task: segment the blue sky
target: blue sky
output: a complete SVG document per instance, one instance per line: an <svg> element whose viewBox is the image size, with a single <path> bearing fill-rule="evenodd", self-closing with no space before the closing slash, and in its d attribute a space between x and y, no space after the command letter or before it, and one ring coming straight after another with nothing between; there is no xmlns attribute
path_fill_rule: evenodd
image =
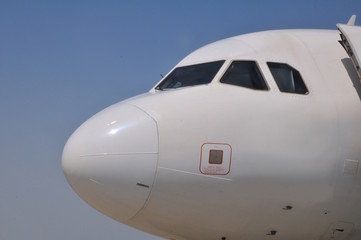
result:
<svg viewBox="0 0 361 240"><path fill-rule="evenodd" d="M192 51L208 43L228 37L245 33L273 29L302 28L317 28L336 29L335 23L346 22L352 14L361 14L361 3L355 0L251 1L73 1L0 1L0 239L14 240L21 239L66 239L70 240L88 239L129 239L154 240L158 238L132 229L114 221L93 210L72 191L64 178L61 167L61 156L63 147L70 134L84 121L102 109L114 103L149 90L160 78L160 74L166 74L175 64Z"/></svg>

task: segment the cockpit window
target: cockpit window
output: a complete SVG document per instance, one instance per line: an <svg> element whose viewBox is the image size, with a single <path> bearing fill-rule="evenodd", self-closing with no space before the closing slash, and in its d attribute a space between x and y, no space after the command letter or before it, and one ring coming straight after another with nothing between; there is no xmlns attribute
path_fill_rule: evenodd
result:
<svg viewBox="0 0 361 240"><path fill-rule="evenodd" d="M299 72L300 71L298 71L287 64L281 63L267 62L269 63L267 63L273 76L273 77L277 84L280 91L283 92L293 93L300 94L308 94L308 90Z"/></svg>
<svg viewBox="0 0 361 240"><path fill-rule="evenodd" d="M238 86L258 90L268 90L268 88L257 65L255 61L234 61L230 66L220 81L222 83L224 83Z"/></svg>
<svg viewBox="0 0 361 240"><path fill-rule="evenodd" d="M219 70L225 61L223 60L217 61L187 66L179 67L173 70L155 89L160 90L172 89L189 86L192 86L210 83Z"/></svg>

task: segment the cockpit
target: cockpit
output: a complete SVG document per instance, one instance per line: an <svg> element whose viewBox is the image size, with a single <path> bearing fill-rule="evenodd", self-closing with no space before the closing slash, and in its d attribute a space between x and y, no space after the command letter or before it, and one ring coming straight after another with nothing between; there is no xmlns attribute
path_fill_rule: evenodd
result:
<svg viewBox="0 0 361 240"><path fill-rule="evenodd" d="M226 61L224 60L203 63L178 67L169 73L154 89L162 91L186 87L208 84L211 83ZM227 69L220 78L219 83L226 84L255 90L267 91L269 88L266 80L256 61L242 60L234 60L229 65ZM267 65L272 76L278 87L280 92L307 95L309 92L303 80L299 71L288 64L276 62L267 62Z"/></svg>

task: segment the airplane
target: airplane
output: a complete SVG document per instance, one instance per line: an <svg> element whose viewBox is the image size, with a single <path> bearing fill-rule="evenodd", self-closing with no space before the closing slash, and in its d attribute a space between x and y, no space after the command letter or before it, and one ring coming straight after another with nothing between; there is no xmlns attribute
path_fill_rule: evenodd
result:
<svg viewBox="0 0 361 240"><path fill-rule="evenodd" d="M306 240L357 240L361 239L361 69L361 27L355 25L356 16L352 15L347 24L337 24L338 30L273 30L241 35L214 42L195 51L182 60L148 92L117 103L101 111L82 124L69 138L63 150L62 167L67 180L75 192L93 208L115 220L145 232L171 240L205 239L210 240Z"/></svg>

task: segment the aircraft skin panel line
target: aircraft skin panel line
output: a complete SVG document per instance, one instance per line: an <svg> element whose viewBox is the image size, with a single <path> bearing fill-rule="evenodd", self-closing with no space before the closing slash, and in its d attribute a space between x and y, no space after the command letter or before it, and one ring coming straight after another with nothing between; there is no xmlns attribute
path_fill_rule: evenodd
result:
<svg viewBox="0 0 361 240"><path fill-rule="evenodd" d="M62 165L67 180L76 193L91 206L102 213L122 223L157 236L173 240L205 239L210 240L270 240L357 240L361 239L361 85L359 76L354 64L359 64L361 36L360 27L354 25L356 17L351 17L348 25L338 24L339 30L276 30L245 34L218 41L204 46L185 57L148 92L119 102L99 112L80 126L70 137L63 150ZM339 45L341 30L343 46Z"/></svg>

